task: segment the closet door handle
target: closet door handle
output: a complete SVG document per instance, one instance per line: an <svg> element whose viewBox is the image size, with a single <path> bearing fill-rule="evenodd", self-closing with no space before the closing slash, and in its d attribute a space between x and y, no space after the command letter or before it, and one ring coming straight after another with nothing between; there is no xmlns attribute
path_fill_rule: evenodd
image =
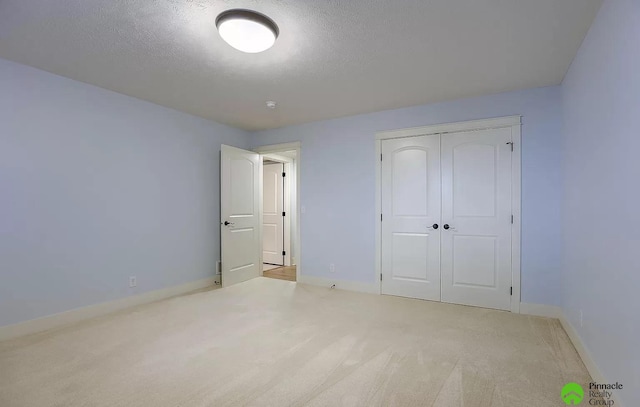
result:
<svg viewBox="0 0 640 407"><path fill-rule="evenodd" d="M428 226L427 229L432 230L437 230L439 227L440 226L436 223L435 222L432 226Z"/></svg>
<svg viewBox="0 0 640 407"><path fill-rule="evenodd" d="M448 229L454 230L456 229L448 224L444 224L443 227L446 230L450 230Z"/></svg>

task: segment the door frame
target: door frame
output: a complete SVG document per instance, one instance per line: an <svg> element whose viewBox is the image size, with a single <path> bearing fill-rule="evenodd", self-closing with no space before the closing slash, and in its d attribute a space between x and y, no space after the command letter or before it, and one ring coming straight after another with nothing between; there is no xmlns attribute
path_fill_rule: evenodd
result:
<svg viewBox="0 0 640 407"><path fill-rule="evenodd" d="M264 162L265 158L283 165L283 173L290 175L283 178L283 211L289 216L284 216L283 223L283 249L285 253L283 260L283 266L291 266L292 261L291 244L291 222L292 218L291 197L291 191L292 187L291 178L295 178L292 174L292 165L294 161L292 158L281 156L275 153L270 153L266 154L261 154L263 158L263 169L265 165ZM264 184L263 186L263 195L264 193Z"/></svg>
<svg viewBox="0 0 640 407"><path fill-rule="evenodd" d="M296 159L290 165L290 169L292 169L295 177L295 215L296 225L294 233L292 237L294 244L293 256L296 264L296 283L300 280L302 267L300 230L301 218L300 183L301 155L301 142L294 142L271 145L260 146L253 149L254 152L259 153L261 157L272 154L276 154L288 151L296 151ZM263 256L262 249L263 245L262 236L260 232L260 275L263 275ZM260 193L263 193L262 185L264 180L260 179ZM260 209L262 212L262 198Z"/></svg>
<svg viewBox="0 0 640 407"><path fill-rule="evenodd" d="M382 140L432 135L502 128L511 128L512 133L513 151L511 173L512 171L512 194L511 198L513 219L512 232L512 282L513 292L511 298L510 312L520 313L521 289L521 124L522 120L520 115L513 116L439 124L410 128L378 132L375 135L376 190L375 199L376 210L375 231L375 278L379 284L378 291L382 293L381 267L382 261L381 233L382 205L381 183L382 179Z"/></svg>

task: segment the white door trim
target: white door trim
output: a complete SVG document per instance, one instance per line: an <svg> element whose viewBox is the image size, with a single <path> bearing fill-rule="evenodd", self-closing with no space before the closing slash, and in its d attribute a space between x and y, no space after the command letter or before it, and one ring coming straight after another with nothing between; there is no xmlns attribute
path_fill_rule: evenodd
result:
<svg viewBox="0 0 640 407"><path fill-rule="evenodd" d="M286 175L284 182L284 210L286 214L284 221L284 241L285 253L284 266L291 266L293 254L291 248L292 231L291 226L293 210L291 203L292 199L292 170L293 162L284 162L284 171Z"/></svg>
<svg viewBox="0 0 640 407"><path fill-rule="evenodd" d="M275 153L288 151L299 150L301 146L301 142L292 142L288 143L284 143L272 145L268 145L256 147L253 151L259 153L264 154L271 153Z"/></svg>
<svg viewBox="0 0 640 407"><path fill-rule="evenodd" d="M295 174L292 169L294 162L292 158L279 155L275 153L270 153L268 154L261 154L263 158L282 163L284 166L284 171L287 176L283 179L284 194L283 211L288 214L284 219L284 249L285 253L284 262L284 266L291 266L293 261L295 258L291 250L291 243L292 235L296 232L291 232L292 213L295 217L295 213L292 212L293 208L291 206L292 199L291 195L292 191L292 179L295 179Z"/></svg>
<svg viewBox="0 0 640 407"><path fill-rule="evenodd" d="M375 273L374 277L378 283L378 292L381 293L382 286L380 278L381 274L382 253L381 246L381 219L382 199L381 188L382 172L381 162L382 140L388 139L448 133L510 127L512 131L513 150L512 163L512 209L514 218L512 229L512 280L513 292L511 299L510 312L520 313L521 287L521 115L504 117L460 122L439 124L420 127L377 132L375 136L376 199L375 240Z"/></svg>
<svg viewBox="0 0 640 407"><path fill-rule="evenodd" d="M252 150L264 156L268 156L271 154L275 154L288 151L296 150L296 157L291 164L295 173L295 187L296 205L295 209L296 221L295 233L292 237L294 243L294 252L292 257L295 259L296 267L296 281L300 281L302 266L300 230L301 218L300 182L301 164L301 142L291 142L282 144L259 146ZM261 251L260 265L261 275L262 273L262 253ZM262 248L262 235L260 244ZM262 190L262 180L261 182L261 192Z"/></svg>
<svg viewBox="0 0 640 407"><path fill-rule="evenodd" d="M444 133L457 132L481 130L497 128L512 127L521 125L521 116L510 116L495 118L440 124L410 128L377 132L376 135L376 140L380 140L425 135L440 134Z"/></svg>

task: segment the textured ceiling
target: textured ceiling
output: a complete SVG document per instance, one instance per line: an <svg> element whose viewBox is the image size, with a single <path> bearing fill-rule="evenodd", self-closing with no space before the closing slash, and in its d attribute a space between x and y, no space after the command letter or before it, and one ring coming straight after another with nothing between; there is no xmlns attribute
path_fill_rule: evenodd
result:
<svg viewBox="0 0 640 407"><path fill-rule="evenodd" d="M0 0L0 57L234 126L254 130L381 110L560 83L601 4L601 0L270 0L205 1L198 0ZM280 36L272 49L260 54L244 54L223 43L213 24L220 11L237 7L254 9L271 17L280 26ZM277 110L267 109L266 100L278 101Z"/></svg>

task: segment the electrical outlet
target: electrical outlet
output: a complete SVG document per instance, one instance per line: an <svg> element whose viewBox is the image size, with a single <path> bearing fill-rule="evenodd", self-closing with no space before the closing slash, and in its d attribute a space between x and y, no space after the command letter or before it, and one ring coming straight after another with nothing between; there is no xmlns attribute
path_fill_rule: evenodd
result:
<svg viewBox="0 0 640 407"><path fill-rule="evenodd" d="M331 273L335 273L335 263L334 265L333 263L329 265L329 270Z"/></svg>
<svg viewBox="0 0 640 407"><path fill-rule="evenodd" d="M129 287L136 287L137 285L137 280L136 276L130 276L129 279Z"/></svg>
<svg viewBox="0 0 640 407"><path fill-rule="evenodd" d="M579 315L579 323L580 327L583 327L583 312L584 311L580 310Z"/></svg>

